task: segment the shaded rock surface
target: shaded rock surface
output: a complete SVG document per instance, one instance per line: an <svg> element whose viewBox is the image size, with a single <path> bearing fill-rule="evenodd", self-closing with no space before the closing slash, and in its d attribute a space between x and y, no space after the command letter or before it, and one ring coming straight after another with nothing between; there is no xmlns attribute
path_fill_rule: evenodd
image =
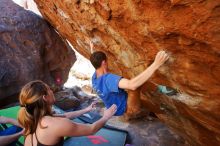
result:
<svg viewBox="0 0 220 146"><path fill-rule="evenodd" d="M108 54L109 66L112 72L129 78L133 77L143 71L154 59L155 54L160 50L166 50L171 56L168 62L155 74L153 78L140 89L141 94L136 94L141 96L141 103L136 96L137 104L141 104L145 107L156 113L159 118L187 140L192 145L220 145L220 77L219 79L220 70L220 0L211 1L211 0L147 0L137 0L133 1L129 0L70 0L62 1L52 0L48 1L40 0L35 0L42 14L57 30L61 35L69 40L76 50L88 58L93 50L89 49L89 40L92 40L95 45L95 50L101 50ZM163 84L177 89L181 92L176 96L171 97L162 95L155 92L155 84ZM135 109L135 104L134 107L128 107Z"/></svg>
<svg viewBox="0 0 220 146"><path fill-rule="evenodd" d="M152 121L145 117L140 119L136 119L131 121L124 121L119 118L115 117L108 122L109 125L128 131L128 139L127 143L130 143L135 146L189 146L189 144L183 139L171 130L163 123L157 119L156 118L152 120Z"/></svg>
<svg viewBox="0 0 220 146"><path fill-rule="evenodd" d="M76 59L73 51L64 39L58 35L54 29L47 22L37 15L30 11L28 11L19 6L10 0L1 0L0 3L0 107L4 106L16 100L21 88L24 84L32 80L40 79L51 85L52 88L56 88L62 85L67 79L70 68Z"/></svg>
<svg viewBox="0 0 220 146"><path fill-rule="evenodd" d="M74 110L78 108L87 106L93 102L96 97L97 100L97 96L86 94L80 87L76 86L73 87L69 88L68 88L61 91L57 92L54 94L56 99L55 105L62 109L63 110Z"/></svg>

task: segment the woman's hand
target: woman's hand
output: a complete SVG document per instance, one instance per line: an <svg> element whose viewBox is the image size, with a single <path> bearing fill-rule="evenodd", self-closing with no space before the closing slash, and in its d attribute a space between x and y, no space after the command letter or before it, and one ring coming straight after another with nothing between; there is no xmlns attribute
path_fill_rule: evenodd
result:
<svg viewBox="0 0 220 146"><path fill-rule="evenodd" d="M103 119L104 118L107 120L111 118L116 112L117 110L117 106L114 104L109 108L104 111Z"/></svg>
<svg viewBox="0 0 220 146"><path fill-rule="evenodd" d="M96 106L97 102L98 101L94 101L93 103L92 101L92 104L86 108L84 109L88 112L94 110Z"/></svg>

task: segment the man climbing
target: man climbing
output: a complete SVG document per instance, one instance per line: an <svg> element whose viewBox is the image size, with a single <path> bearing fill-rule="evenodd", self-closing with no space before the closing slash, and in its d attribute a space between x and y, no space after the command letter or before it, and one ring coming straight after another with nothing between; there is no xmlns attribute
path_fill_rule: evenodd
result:
<svg viewBox="0 0 220 146"><path fill-rule="evenodd" d="M93 87L99 96L103 101L107 109L108 108L113 104L116 104L118 108L117 109L117 113L116 111L115 116L120 116L122 115L126 112L127 106L128 93L124 90L135 90L146 82L158 68L167 61L169 57L165 51L159 51L156 56L154 62L146 69L141 73L135 77L131 79L127 79L115 74L108 73L108 64L106 54L100 51L96 51L98 52L94 52L90 57L90 60L92 64L96 70L92 77L92 83ZM91 50L93 49L93 45L94 44L90 43Z"/></svg>

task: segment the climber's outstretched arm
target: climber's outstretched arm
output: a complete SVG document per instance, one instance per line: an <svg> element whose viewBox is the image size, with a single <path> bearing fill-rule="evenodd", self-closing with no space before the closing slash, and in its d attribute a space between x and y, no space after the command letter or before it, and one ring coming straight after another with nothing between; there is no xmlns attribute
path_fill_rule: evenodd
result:
<svg viewBox="0 0 220 146"><path fill-rule="evenodd" d="M130 79L122 78L119 82L119 88L131 90L135 90L147 81L158 68L167 61L169 57L168 55L165 51L161 51L159 52L158 52L153 63L145 70L141 73L135 77L129 80Z"/></svg>

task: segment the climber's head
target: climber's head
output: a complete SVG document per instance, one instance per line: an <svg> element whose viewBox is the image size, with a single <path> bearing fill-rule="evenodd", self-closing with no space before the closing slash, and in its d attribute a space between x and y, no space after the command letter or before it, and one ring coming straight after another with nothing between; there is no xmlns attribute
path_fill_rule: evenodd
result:
<svg viewBox="0 0 220 146"><path fill-rule="evenodd" d="M90 57L91 64L93 65L95 69L100 69L101 68L107 70L108 69L107 58L105 53L101 51L97 51L93 53Z"/></svg>

